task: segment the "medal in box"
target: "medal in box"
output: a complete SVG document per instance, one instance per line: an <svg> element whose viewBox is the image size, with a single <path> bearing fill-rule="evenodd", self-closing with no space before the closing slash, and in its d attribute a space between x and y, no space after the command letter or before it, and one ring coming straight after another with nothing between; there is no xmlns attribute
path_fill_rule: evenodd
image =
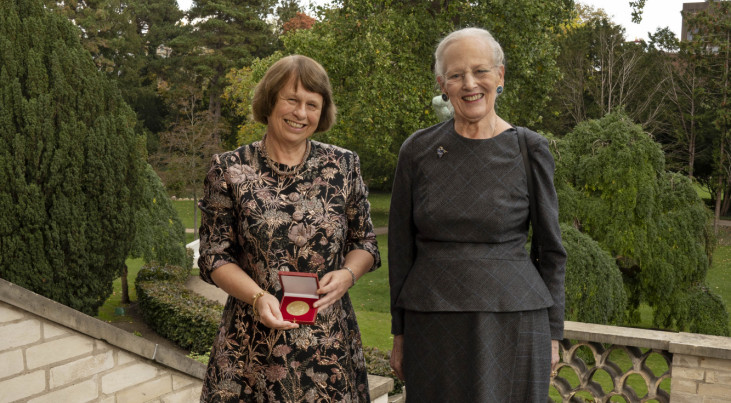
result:
<svg viewBox="0 0 731 403"><path fill-rule="evenodd" d="M284 320L297 323L310 324L314 324L317 313L317 309L312 306L319 298L317 291L319 288L319 281L316 273L307 273L279 271L279 278L283 292L283 296L280 305L280 309Z"/></svg>

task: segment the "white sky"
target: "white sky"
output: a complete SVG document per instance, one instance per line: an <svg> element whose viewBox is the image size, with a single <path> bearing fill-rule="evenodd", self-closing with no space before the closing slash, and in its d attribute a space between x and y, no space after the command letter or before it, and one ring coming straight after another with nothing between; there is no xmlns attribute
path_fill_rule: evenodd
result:
<svg viewBox="0 0 731 403"><path fill-rule="evenodd" d="M609 17L616 23L623 26L626 30L626 40L641 39L648 39L648 32L654 33L658 27L669 27L675 34L680 39L682 17L680 13L684 2L692 2L692 0L646 0L641 24L634 24L631 20L631 8L628 0L576 0L582 3L604 9ZM330 0L299 0L308 9L307 5L314 4L327 4ZM189 9L192 0L177 0L179 5L183 9Z"/></svg>
<svg viewBox="0 0 731 403"><path fill-rule="evenodd" d="M702 2L698 0L647 0L643 11L641 24L633 24L631 18L631 13L632 9L629 5L629 0L576 0L581 3L604 9L612 21L617 24L621 25L626 29L626 40L643 39L648 40L648 32L655 34L656 28L669 27L674 32L676 37L680 40L682 20L681 11L685 2Z"/></svg>

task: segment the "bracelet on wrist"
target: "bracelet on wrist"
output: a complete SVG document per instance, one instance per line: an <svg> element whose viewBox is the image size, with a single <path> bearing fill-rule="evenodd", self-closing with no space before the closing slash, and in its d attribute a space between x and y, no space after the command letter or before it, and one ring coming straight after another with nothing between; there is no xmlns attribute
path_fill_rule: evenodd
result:
<svg viewBox="0 0 731 403"><path fill-rule="evenodd" d="M351 269L347 266L343 266L343 269L347 270L350 274L352 279L352 283L351 287L355 285L356 283L356 277L352 269Z"/></svg>
<svg viewBox="0 0 731 403"><path fill-rule="evenodd" d="M266 294L270 294L265 290L261 290L253 296L252 306L255 318L259 316L259 313L257 309L256 304L259 298Z"/></svg>

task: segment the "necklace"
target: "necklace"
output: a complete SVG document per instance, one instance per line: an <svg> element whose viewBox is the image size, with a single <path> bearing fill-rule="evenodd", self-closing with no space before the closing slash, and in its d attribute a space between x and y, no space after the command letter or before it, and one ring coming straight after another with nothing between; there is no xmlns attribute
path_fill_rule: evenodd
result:
<svg viewBox="0 0 731 403"><path fill-rule="evenodd" d="M261 151L266 161L268 166L277 174L281 176L288 177L297 174L302 167L306 161L311 149L311 143L310 139L306 140L306 148L304 154L300 163L293 167L289 169L283 169L279 168L280 164L272 160L267 151L266 147L266 143L267 135L265 134L261 141Z"/></svg>

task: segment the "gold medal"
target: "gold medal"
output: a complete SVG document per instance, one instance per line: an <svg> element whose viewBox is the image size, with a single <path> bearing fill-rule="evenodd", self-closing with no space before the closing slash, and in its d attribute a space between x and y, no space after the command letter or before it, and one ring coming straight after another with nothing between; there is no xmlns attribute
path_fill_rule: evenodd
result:
<svg viewBox="0 0 731 403"><path fill-rule="evenodd" d="M286 310L288 313L294 316L300 316L308 312L310 308L306 302L302 301L294 301L287 305Z"/></svg>

